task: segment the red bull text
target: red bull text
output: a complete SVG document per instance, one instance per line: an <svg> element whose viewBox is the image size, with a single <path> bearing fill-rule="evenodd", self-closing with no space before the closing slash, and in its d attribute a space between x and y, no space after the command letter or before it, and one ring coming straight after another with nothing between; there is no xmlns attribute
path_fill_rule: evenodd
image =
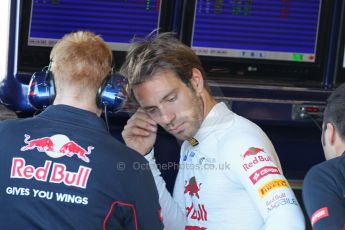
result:
<svg viewBox="0 0 345 230"><path fill-rule="evenodd" d="M43 166L39 167L36 167L32 165L27 165L25 159L21 158L13 158L12 161L11 174L11 178L32 179L39 181L45 182L56 183L62 183L68 186L72 186L81 188L85 189L92 169L88 167L83 166L79 166L78 171L74 172L68 171L66 165L59 163L52 163L52 161L46 160ZM50 174L49 180L48 182L48 177Z"/></svg>

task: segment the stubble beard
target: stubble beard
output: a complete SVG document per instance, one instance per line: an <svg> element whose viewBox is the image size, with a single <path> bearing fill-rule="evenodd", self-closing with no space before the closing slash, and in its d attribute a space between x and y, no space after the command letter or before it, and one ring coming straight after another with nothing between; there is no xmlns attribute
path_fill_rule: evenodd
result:
<svg viewBox="0 0 345 230"><path fill-rule="evenodd" d="M204 114L203 107L204 109L202 98L195 95L192 100L192 105L191 109L192 111L191 113L186 120L186 129L182 131L183 132L177 134L173 134L178 140L182 141L187 140L195 136L201 126L201 125L203 121L203 112Z"/></svg>

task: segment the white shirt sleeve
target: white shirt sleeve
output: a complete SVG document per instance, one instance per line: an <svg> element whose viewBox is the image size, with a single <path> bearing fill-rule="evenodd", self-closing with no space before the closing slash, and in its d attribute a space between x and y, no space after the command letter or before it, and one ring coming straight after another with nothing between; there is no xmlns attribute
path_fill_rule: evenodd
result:
<svg viewBox="0 0 345 230"><path fill-rule="evenodd" d="M228 162L232 163L231 170L224 172L228 177L242 185L247 192L258 209L264 221L264 230L273 230L277 229L284 230L293 230L305 229L305 225L304 216L292 189L289 185L281 170L279 160L275 151L270 141L266 136L248 135L241 133L241 143L233 143L229 141L219 147L222 148L220 158L223 163Z"/></svg>
<svg viewBox="0 0 345 230"><path fill-rule="evenodd" d="M154 149L144 157L149 161L150 168L154 178L158 192L159 196L159 202L162 209L163 218L163 222L166 230L185 230L186 216L184 211L184 204L183 191L180 191L183 185L177 185L177 183L183 183L182 175L179 170L174 187L174 199L166 188L166 183L162 177L158 167L157 166L154 156Z"/></svg>

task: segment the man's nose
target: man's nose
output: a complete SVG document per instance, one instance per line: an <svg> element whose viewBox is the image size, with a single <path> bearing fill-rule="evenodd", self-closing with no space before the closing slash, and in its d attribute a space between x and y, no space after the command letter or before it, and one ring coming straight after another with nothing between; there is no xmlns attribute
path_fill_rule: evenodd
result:
<svg viewBox="0 0 345 230"><path fill-rule="evenodd" d="M168 109L163 109L163 111L161 113L161 117L162 123L166 124L164 125L168 125L170 124L174 121L175 117L176 117L174 112Z"/></svg>

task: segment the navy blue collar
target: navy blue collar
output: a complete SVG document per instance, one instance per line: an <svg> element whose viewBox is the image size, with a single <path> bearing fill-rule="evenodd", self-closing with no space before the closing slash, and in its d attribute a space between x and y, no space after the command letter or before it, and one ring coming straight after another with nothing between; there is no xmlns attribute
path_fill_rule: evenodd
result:
<svg viewBox="0 0 345 230"><path fill-rule="evenodd" d="M79 126L83 126L87 128L103 130L103 131L107 131L106 125L104 121L94 113L89 111L70 106L66 105L58 104L60 105L52 105L48 107L42 112L35 117L46 119L59 121L72 124Z"/></svg>

